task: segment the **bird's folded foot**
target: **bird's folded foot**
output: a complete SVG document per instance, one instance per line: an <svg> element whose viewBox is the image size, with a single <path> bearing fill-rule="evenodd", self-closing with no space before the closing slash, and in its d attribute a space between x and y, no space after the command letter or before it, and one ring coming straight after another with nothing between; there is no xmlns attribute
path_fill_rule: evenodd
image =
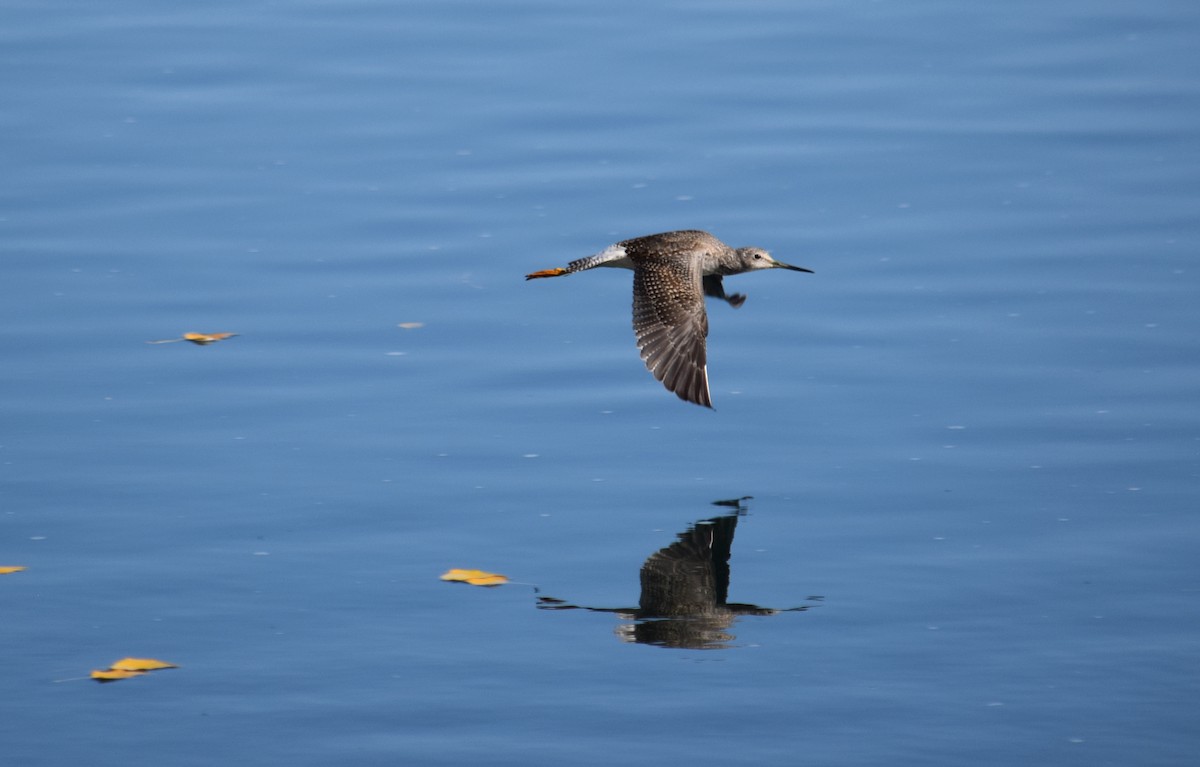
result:
<svg viewBox="0 0 1200 767"><path fill-rule="evenodd" d="M553 277L562 275L566 273L566 269L562 268L552 268L538 271L525 275L525 280L529 280L537 278Z"/></svg>
<svg viewBox="0 0 1200 767"><path fill-rule="evenodd" d="M732 294L724 299L735 309L740 307L745 301L747 297L743 294Z"/></svg>

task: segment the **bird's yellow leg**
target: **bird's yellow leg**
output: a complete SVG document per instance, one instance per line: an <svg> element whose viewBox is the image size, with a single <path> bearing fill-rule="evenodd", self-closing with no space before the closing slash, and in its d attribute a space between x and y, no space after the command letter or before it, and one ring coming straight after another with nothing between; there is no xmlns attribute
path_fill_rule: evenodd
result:
<svg viewBox="0 0 1200 767"><path fill-rule="evenodd" d="M526 280L540 278L560 276L566 273L566 269L562 268L552 268L534 272L526 275Z"/></svg>

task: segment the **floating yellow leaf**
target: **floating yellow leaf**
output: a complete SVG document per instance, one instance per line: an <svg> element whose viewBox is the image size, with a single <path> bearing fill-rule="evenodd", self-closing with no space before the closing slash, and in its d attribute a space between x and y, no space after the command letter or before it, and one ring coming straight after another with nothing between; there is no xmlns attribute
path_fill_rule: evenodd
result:
<svg viewBox="0 0 1200 767"><path fill-rule="evenodd" d="M478 586L497 586L508 582L508 578L503 575L472 569L452 568L439 577L443 580L454 582L462 582Z"/></svg>
<svg viewBox="0 0 1200 767"><path fill-rule="evenodd" d="M206 345L237 336L237 333L218 333L206 334L202 333L188 332L177 338L165 339L148 341L145 343L156 344L170 343L182 341L188 341L198 345Z"/></svg>
<svg viewBox="0 0 1200 767"><path fill-rule="evenodd" d="M90 677L99 682L109 682L144 675L153 670L169 668L178 668L177 665L153 659L126 657L112 664L107 670L92 670Z"/></svg>
<svg viewBox="0 0 1200 767"><path fill-rule="evenodd" d="M90 673L91 678L99 682L109 682L144 675L148 672L142 671L109 669L107 670L94 670Z"/></svg>
<svg viewBox="0 0 1200 767"><path fill-rule="evenodd" d="M0 574L9 574L22 571L28 569L24 566L0 566Z"/></svg>
<svg viewBox="0 0 1200 767"><path fill-rule="evenodd" d="M169 668L178 668L177 665L153 659L139 658L124 658L112 664L109 669L114 670L145 671Z"/></svg>
<svg viewBox="0 0 1200 767"><path fill-rule="evenodd" d="M230 338L236 336L236 333L220 333L206 334L190 332L182 335L182 339L200 345L205 345Z"/></svg>

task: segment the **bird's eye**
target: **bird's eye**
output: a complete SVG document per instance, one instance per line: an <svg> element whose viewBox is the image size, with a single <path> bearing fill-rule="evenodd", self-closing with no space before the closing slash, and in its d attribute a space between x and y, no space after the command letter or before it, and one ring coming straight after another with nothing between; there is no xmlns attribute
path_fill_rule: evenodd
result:
<svg viewBox="0 0 1200 767"><path fill-rule="evenodd" d="M761 260L762 258L762 254L755 253L754 256L755 260Z"/></svg>

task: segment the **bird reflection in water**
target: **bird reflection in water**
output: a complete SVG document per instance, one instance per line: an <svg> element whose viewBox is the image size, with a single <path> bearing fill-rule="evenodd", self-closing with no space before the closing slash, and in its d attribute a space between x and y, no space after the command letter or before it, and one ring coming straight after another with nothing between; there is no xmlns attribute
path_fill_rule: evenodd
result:
<svg viewBox="0 0 1200 767"><path fill-rule="evenodd" d="M746 497L713 503L733 509L726 514L697 522L677 536L677 540L649 556L640 570L641 594L637 608L605 608L574 605L549 597L539 597L538 609L555 610L583 609L588 611L613 613L631 622L620 625L616 632L624 641L687 649L718 649L730 647L735 637L730 630L739 616L768 616L783 612L805 611L809 606L779 609L726 601L730 577L729 561L734 534L739 518L746 513Z"/></svg>

